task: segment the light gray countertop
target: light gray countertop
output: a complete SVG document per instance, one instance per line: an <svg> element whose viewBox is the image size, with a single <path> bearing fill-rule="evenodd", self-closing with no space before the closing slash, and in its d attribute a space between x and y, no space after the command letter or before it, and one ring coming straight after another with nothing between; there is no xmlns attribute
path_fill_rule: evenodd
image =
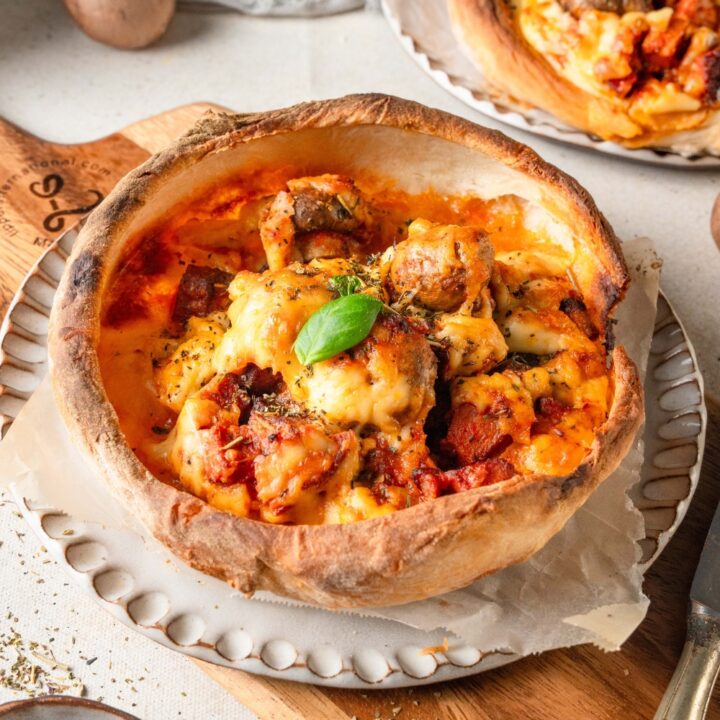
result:
<svg viewBox="0 0 720 720"><path fill-rule="evenodd" d="M146 51L124 52L102 46L85 37L67 17L59 0L0 0L0 115L45 139L70 143L99 138L147 116L193 101L210 101L241 111L268 109L300 101L366 91L392 93L438 107L500 129L526 143L586 185L621 237L651 236L665 261L662 286L684 323L698 351L708 389L720 396L720 255L709 234L709 212L720 187L720 172L667 169L637 164L545 141L482 117L453 98L422 73L400 47L379 12L363 11L315 20L249 18L234 13L204 14L178 13L163 41ZM227 695L213 693L209 681L175 655L144 640L125 643L126 630L109 623L101 611L83 597L65 618L52 593L67 592L61 569L30 559L37 550L34 538L15 535L26 530L4 507L2 517L9 517L0 552L0 586L11 590L0 594L1 632L8 629L7 613L21 614L19 608L39 608L39 616L20 617L19 624L29 636L60 625L58 642L77 655L69 641L70 632L85 643L111 649L117 675L140 675L133 662L162 664L162 677L154 679L152 696L139 687L138 696L111 682L106 659L79 672L95 696L103 693L107 700L147 718L196 717L248 717ZM34 574L17 576L14 557L24 553ZM0 702L14 696L0 687ZM179 685L192 691L181 698ZM36 583L40 573L47 582Z"/></svg>

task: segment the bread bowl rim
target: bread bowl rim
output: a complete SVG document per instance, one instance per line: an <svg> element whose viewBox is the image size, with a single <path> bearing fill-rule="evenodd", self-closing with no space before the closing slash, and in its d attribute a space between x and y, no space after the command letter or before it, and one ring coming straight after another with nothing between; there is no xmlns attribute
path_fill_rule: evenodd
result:
<svg viewBox="0 0 720 720"><path fill-rule="evenodd" d="M596 285L606 316L621 297L628 278L617 239L589 196L573 179L540 159L533 151L499 133L454 116L401 99L372 94L306 103L285 109L249 115L209 114L188 134L131 172L88 219L68 261L51 314L49 341L52 378L58 406L75 442L86 450L111 487L157 538L193 567L224 579L241 591L269 590L326 607L380 606L410 601L460 587L476 578L527 557L544 544L615 467L628 450L642 417L642 396L636 370L622 348L613 350L615 393L610 415L598 433L589 458L569 477L518 476L505 483L438 498L382 518L343 525L291 526L269 525L216 510L197 497L154 478L126 443L116 414L104 391L96 350L104 285L114 269L106 259L108 248L120 242L130 219L170 172L178 172L212 152L270 135L317 127L380 125L436 136L480 152L523 173L565 199L577 213L575 217L604 263L605 275ZM480 568L459 556L475 542L479 533L518 516L541 527L537 538L522 538L523 552L507 561L486 562Z"/></svg>

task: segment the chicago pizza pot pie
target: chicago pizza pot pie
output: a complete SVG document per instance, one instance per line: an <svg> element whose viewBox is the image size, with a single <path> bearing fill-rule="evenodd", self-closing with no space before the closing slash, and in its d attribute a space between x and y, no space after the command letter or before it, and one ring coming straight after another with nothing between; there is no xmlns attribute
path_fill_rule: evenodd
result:
<svg viewBox="0 0 720 720"><path fill-rule="evenodd" d="M261 588L328 607L392 605L444 592L528 557L556 533L627 452L643 413L635 367L612 337L612 311L624 293L628 276L613 232L582 187L517 142L458 118L399 99L369 95L307 104L259 115L209 116L185 137L129 175L87 221L63 277L51 319L52 374L60 407L75 438L88 451L115 492L158 538L194 567L226 580L247 594Z"/></svg>
<svg viewBox="0 0 720 720"><path fill-rule="evenodd" d="M720 153L720 7L712 0L489 0L447 0L454 28L488 79L496 88L522 101L548 111L577 128L630 147L656 146L674 148L686 152Z"/></svg>

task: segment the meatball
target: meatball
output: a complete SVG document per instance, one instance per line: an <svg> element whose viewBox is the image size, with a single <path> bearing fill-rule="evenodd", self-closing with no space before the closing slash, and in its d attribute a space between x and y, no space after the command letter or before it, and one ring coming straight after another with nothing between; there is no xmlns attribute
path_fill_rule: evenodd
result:
<svg viewBox="0 0 720 720"><path fill-rule="evenodd" d="M185 271L179 284L172 315L172 321L184 324L192 316L206 316L216 310L226 310L229 303L227 288L232 278L232 274L217 268L194 265L189 265Z"/></svg>
<svg viewBox="0 0 720 720"><path fill-rule="evenodd" d="M407 239L397 245L392 256L389 272L390 294L395 301L404 295L411 295L415 302L433 311L454 312L465 304L471 306L489 282L493 261L494 251L484 232L476 228L451 225L435 225L425 220L416 220L409 226Z"/></svg>

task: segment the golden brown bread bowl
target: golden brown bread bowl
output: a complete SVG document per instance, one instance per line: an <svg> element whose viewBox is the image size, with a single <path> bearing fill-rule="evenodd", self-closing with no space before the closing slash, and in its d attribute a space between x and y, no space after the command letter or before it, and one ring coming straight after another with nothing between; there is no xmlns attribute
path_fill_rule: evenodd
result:
<svg viewBox="0 0 720 720"><path fill-rule="evenodd" d="M261 589L330 608L392 605L438 595L529 557L552 537L626 454L642 418L642 396L635 367L621 347L612 347L611 316L629 280L616 237L584 188L526 148L499 133L408 101L380 95L358 95L251 115L209 115L184 137L128 175L87 221L72 253L53 307L49 340L52 376L58 404L74 439L90 456L116 495L155 536L188 563L248 594ZM311 333L331 316L338 322L329 334Z"/></svg>
<svg viewBox="0 0 720 720"><path fill-rule="evenodd" d="M720 153L720 123L718 119L720 78L720 15L713 0L664 0L652 3L647 0L521 0L514 4L503 0L447 0L454 31L493 87L519 101L547 111L569 124L597 136L630 147L660 147L688 154Z"/></svg>

